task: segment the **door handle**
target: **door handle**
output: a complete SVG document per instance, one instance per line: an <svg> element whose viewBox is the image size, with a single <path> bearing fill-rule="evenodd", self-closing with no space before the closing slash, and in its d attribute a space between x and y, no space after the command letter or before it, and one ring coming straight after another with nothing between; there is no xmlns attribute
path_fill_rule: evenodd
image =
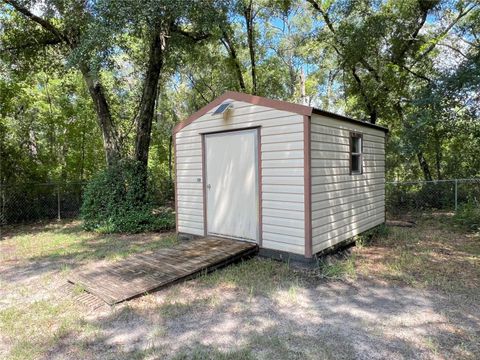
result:
<svg viewBox="0 0 480 360"><path fill-rule="evenodd" d="M211 184L208 184L207 186L207 190L208 188L210 191L211 187Z"/></svg>

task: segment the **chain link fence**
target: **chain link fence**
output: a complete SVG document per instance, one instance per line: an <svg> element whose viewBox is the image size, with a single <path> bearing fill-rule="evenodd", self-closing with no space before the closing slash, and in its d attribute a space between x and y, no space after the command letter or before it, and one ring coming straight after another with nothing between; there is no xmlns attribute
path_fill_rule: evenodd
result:
<svg viewBox="0 0 480 360"><path fill-rule="evenodd" d="M86 183L82 182L72 182L64 184L55 183L35 184L27 184L11 186L0 186L0 225L34 222L40 220L74 218L79 216L83 193ZM457 179L451 180L396 182L386 182L386 204L387 216L394 217L403 214L437 210L446 211L454 211L464 204L472 202L480 206L480 179ZM168 206L173 207L173 182L163 180L154 184L154 201L160 206Z"/></svg>
<svg viewBox="0 0 480 360"><path fill-rule="evenodd" d="M386 182L386 205L387 215L395 216L400 214L439 210L444 211L455 211L461 206L467 203L473 203L480 206L480 179L455 179L451 180L422 181L400 182Z"/></svg>
<svg viewBox="0 0 480 360"><path fill-rule="evenodd" d="M63 184L57 183L26 184L11 186L0 186L0 225L32 222L40 220L74 218L79 215L85 183L79 182L72 182Z"/></svg>
<svg viewBox="0 0 480 360"><path fill-rule="evenodd" d="M0 184L0 226L23 223L29 223L41 220L66 219L75 218L79 216L86 182L70 182L68 183L36 183L12 185L6 186ZM174 187L173 182L168 179L158 178L152 185L152 199L158 207L174 207Z"/></svg>

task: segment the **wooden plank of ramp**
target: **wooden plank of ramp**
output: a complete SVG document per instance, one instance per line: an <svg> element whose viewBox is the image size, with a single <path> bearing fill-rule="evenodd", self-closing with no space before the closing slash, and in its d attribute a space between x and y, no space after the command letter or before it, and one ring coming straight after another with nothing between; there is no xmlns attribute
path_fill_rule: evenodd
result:
<svg viewBox="0 0 480 360"><path fill-rule="evenodd" d="M111 305L142 295L167 285L193 276L201 272L210 271L233 262L244 257L254 254L258 249L256 244L228 239L208 237L181 243L174 247L132 255L122 260L114 262L103 261L87 265L72 272L68 278L69 282L81 285L86 291L95 295Z"/></svg>

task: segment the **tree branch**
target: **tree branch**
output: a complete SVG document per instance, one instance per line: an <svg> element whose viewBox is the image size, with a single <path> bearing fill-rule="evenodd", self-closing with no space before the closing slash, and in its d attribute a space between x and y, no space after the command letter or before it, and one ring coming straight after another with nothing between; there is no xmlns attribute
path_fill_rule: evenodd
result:
<svg viewBox="0 0 480 360"><path fill-rule="evenodd" d="M420 79L424 80L429 83L431 82L431 79L423 75L416 72L415 72L406 66L404 65L400 65L401 67L409 73Z"/></svg>
<svg viewBox="0 0 480 360"><path fill-rule="evenodd" d="M189 32L180 28L178 25L174 24L171 27L171 31L175 33L179 34L192 40L195 42L198 42L206 39L210 37L211 35L210 33L206 33L198 32L200 33L193 32Z"/></svg>
<svg viewBox="0 0 480 360"><path fill-rule="evenodd" d="M415 42L420 31L423 27L426 22L426 21L428 14L429 8L425 8L424 10L423 8L422 15L420 21L418 25L410 36L410 38L402 48L397 55L394 55L391 60L392 62L396 64L403 63L403 58L407 52Z"/></svg>
<svg viewBox="0 0 480 360"><path fill-rule="evenodd" d="M198 89L196 85L196 81L193 76L192 74L188 74L188 73L186 74L190 81L194 90L197 92L207 105L211 101L204 96L204 92L199 90Z"/></svg>
<svg viewBox="0 0 480 360"><path fill-rule="evenodd" d="M23 50L30 48L34 48L38 46L42 46L55 45L62 43L62 41L56 38L47 38L40 41L33 41L22 44L15 46L3 48L3 50L9 52L13 52Z"/></svg>
<svg viewBox="0 0 480 360"><path fill-rule="evenodd" d="M459 49L454 47L454 46L444 43L438 43L439 46L443 46L448 48L456 52L466 59L468 59L470 58Z"/></svg>
<svg viewBox="0 0 480 360"><path fill-rule="evenodd" d="M443 37L448 34L453 27L454 26L464 17L469 13L476 7L478 7L476 3L465 10L460 12L454 20L437 36L438 40L439 41L434 41L420 56L416 58L414 63L412 67L421 60L432 51L433 51L436 46Z"/></svg>
<svg viewBox="0 0 480 360"><path fill-rule="evenodd" d="M328 28L334 36L336 42L342 47L346 46L336 35L336 31L330 18L327 12L323 10L321 6L314 0L307 0L314 8L316 10L322 15L324 21ZM381 83L381 80L377 70L375 69L362 57L359 61L365 68L367 70L373 75L377 82ZM332 45L335 51L338 55L343 57L343 55L336 45Z"/></svg>
<svg viewBox="0 0 480 360"><path fill-rule="evenodd" d="M15 10L19 12L34 22L40 25L44 29L49 32L53 35L60 41L64 41L68 43L68 38L58 29L48 21L34 14L29 10L25 7L20 4L16 1L12 0L3 0L3 2L7 4L12 6Z"/></svg>
<svg viewBox="0 0 480 360"><path fill-rule="evenodd" d="M336 32L330 19L328 15L315 0L307 0L314 8L315 10L319 11L323 18L327 26L334 35Z"/></svg>

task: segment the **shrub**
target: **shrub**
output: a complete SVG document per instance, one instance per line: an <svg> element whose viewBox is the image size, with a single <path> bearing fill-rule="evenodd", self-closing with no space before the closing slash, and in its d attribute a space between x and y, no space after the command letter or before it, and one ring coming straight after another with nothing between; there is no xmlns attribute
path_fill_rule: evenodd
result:
<svg viewBox="0 0 480 360"><path fill-rule="evenodd" d="M121 232L136 233L146 231L154 231L170 229L175 225L174 216L171 210L165 210L155 211L152 193L151 181L148 175L145 181L145 173L140 163L130 160L122 160L117 165L111 166L97 174L86 186L81 212L85 230L93 230L101 232Z"/></svg>
<svg viewBox="0 0 480 360"><path fill-rule="evenodd" d="M466 228L470 229L474 231L480 231L480 205L477 201L473 200L469 200L467 203L460 205L454 217L454 221L459 225Z"/></svg>

